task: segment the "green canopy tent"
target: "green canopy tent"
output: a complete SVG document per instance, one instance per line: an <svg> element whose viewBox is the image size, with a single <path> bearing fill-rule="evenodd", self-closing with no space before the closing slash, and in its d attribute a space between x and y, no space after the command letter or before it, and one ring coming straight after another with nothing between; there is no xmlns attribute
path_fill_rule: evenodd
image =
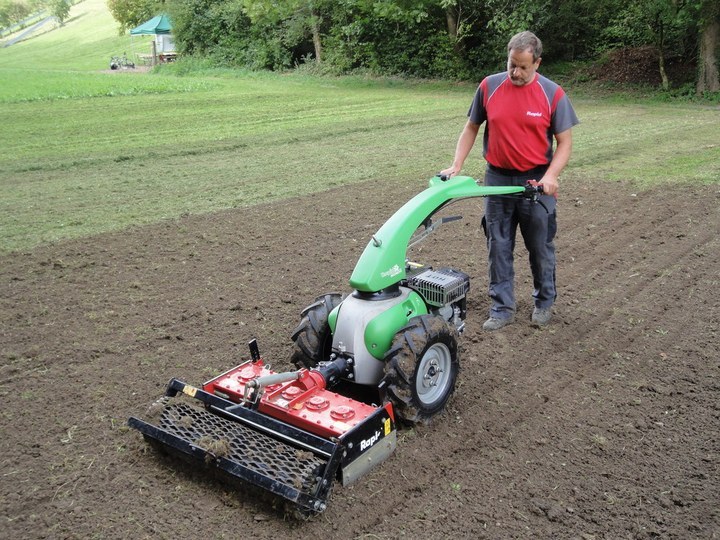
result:
<svg viewBox="0 0 720 540"><path fill-rule="evenodd" d="M172 28L169 17L165 13L158 15L138 26L130 31L131 36L142 35L153 35L157 37L152 44L152 65L157 64L158 54L160 57L161 61L170 60L175 58L174 44L171 36Z"/></svg>
<svg viewBox="0 0 720 540"><path fill-rule="evenodd" d="M160 14L138 26L130 31L130 35L159 35L170 34L172 29L170 21L166 14Z"/></svg>

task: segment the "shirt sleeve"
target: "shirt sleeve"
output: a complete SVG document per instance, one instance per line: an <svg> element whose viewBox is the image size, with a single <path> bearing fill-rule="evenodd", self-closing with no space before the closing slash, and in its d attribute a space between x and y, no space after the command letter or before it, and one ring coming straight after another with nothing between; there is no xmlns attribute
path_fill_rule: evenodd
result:
<svg viewBox="0 0 720 540"><path fill-rule="evenodd" d="M551 121L551 128L553 133L561 133L571 128L580 122L568 97L562 89L558 89L558 100Z"/></svg>
<svg viewBox="0 0 720 540"><path fill-rule="evenodd" d="M486 121L487 116L483 101L483 84L481 83L476 90L474 98L468 113L469 120L478 125Z"/></svg>

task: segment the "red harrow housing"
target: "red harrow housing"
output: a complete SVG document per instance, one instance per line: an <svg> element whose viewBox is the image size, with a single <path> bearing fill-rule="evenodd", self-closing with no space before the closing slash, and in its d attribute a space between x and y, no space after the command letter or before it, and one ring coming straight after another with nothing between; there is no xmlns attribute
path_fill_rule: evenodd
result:
<svg viewBox="0 0 720 540"><path fill-rule="evenodd" d="M170 381L165 395L148 412L146 420L130 417L129 425L138 430L149 440L172 452L218 468L229 476L262 488L293 503L302 514L318 513L325 509L331 488L336 477L346 486L392 453L396 445L395 421L391 404L375 407L327 390L328 381L334 382L345 369L346 360L337 360L318 369L303 369L293 372L277 374L268 369L258 352L254 339L250 345L252 359L196 388L176 379Z"/></svg>

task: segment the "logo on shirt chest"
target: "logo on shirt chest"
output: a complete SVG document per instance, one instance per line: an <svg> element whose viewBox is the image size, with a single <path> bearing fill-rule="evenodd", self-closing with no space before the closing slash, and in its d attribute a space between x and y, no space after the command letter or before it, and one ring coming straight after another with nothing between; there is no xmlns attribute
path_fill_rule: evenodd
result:
<svg viewBox="0 0 720 540"><path fill-rule="evenodd" d="M529 110L526 112L526 116L533 117L542 118L543 114L542 112L534 112Z"/></svg>

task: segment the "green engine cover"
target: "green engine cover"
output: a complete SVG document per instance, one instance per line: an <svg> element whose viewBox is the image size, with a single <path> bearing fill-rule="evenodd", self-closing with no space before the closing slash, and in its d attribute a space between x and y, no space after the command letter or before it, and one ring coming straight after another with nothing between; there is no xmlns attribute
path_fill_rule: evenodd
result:
<svg viewBox="0 0 720 540"><path fill-rule="evenodd" d="M393 339L398 330L404 327L414 317L427 314L428 310L424 300L418 293L412 291L404 302L398 304L380 314L367 324L364 337L367 350L375 358L382 360L390 347Z"/></svg>
<svg viewBox="0 0 720 540"><path fill-rule="evenodd" d="M355 289L362 292L378 292L395 284L405 278L405 267L407 256L407 247L415 231L435 212L448 201L455 199L501 195L518 194L524 191L523 186L491 187L479 185L472 177L458 176L445 181L436 176L429 181L429 187L411 199L386 221L369 242L357 263L350 279L350 285Z"/></svg>

